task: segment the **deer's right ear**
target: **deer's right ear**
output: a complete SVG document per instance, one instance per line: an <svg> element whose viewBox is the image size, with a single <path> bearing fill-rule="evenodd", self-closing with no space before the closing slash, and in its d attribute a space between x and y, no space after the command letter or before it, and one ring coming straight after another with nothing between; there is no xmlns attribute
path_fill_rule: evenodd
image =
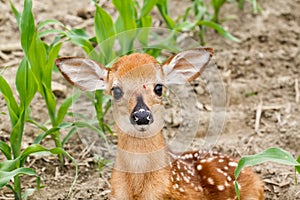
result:
<svg viewBox="0 0 300 200"><path fill-rule="evenodd" d="M58 68L66 79L72 84L82 90L86 91L90 91L101 90L106 89L107 82L107 78L108 70L102 65L92 60L86 58L70 57L63 57L56 60L55 63Z"/></svg>

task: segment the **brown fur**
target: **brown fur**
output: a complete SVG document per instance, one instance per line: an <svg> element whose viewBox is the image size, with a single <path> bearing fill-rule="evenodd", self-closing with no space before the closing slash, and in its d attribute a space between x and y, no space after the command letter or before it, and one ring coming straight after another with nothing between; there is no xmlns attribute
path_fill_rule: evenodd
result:
<svg viewBox="0 0 300 200"><path fill-rule="evenodd" d="M118 200L217 200L237 200L233 184L234 171L237 164L235 160L227 156L214 152L187 152L177 156L170 152L161 132L163 125L163 109L161 96L154 93L155 84L163 84L164 78L170 78L177 79L183 76L183 80L193 80L203 71L213 53L213 49L197 48L180 55L175 59L170 58L166 63L167 67L163 69L154 58L148 55L136 53L118 59L111 69L105 69L93 61L74 57L57 59L56 63L64 76L74 85L84 90L92 90L100 85L110 93L113 87L120 87L124 93L122 97L114 102L114 115L117 127L118 139L118 150L111 180L111 200ZM263 185L259 177L248 168L243 169L238 180L241 187L241 200L263 200ZM148 107L153 116L153 123L147 125L147 129L141 130L128 118L137 104L137 96ZM201 65L194 66L202 55L205 55ZM184 59L186 56L193 59Z"/></svg>

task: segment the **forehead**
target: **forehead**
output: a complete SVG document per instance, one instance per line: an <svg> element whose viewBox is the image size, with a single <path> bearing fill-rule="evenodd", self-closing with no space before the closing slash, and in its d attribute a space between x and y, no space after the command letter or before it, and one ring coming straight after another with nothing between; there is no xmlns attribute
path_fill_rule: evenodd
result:
<svg viewBox="0 0 300 200"><path fill-rule="evenodd" d="M117 60L114 64L111 69L110 75L112 76L111 79L113 81L117 81L121 82L126 81L135 82L137 85L139 82L143 84L146 83L157 82L161 80L162 76L162 71L161 67L156 60L152 56L145 54L137 53L135 53L128 56L124 56Z"/></svg>

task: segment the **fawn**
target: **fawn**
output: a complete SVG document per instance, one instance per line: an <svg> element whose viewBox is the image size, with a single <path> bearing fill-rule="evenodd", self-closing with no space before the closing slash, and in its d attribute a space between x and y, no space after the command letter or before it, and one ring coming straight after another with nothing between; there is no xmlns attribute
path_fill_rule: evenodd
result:
<svg viewBox="0 0 300 200"><path fill-rule="evenodd" d="M111 180L111 199L138 200L156 200L165 199L180 200L184 199L193 200L230 200L237 199L234 187L234 171L237 165L237 161L230 157L217 152L191 151L178 154L172 153L168 148L161 132L163 126L162 97L164 85L176 83L183 84L198 77L208 64L214 51L209 48L197 48L180 52L170 58L161 65L150 55L139 53L135 53L120 58L113 64L112 68L107 68L89 59L74 57L64 57L56 60L56 64L64 76L69 82L82 90L91 91L99 89L106 90L114 98L114 116L116 123L116 130L118 134L118 149ZM252 172L249 168L245 168L238 179L242 200L263 200L263 184L256 174Z"/></svg>

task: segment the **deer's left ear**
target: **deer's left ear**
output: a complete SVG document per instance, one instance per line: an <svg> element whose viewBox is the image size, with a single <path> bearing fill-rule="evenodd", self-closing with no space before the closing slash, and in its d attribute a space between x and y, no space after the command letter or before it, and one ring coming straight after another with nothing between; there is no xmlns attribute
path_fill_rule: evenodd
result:
<svg viewBox="0 0 300 200"><path fill-rule="evenodd" d="M163 64L163 70L165 77L164 85L165 84L183 84L189 81L191 81L198 77L202 72L208 64L213 54L213 49L209 48L197 48L195 49L188 50L178 53L171 57L164 63Z"/></svg>

